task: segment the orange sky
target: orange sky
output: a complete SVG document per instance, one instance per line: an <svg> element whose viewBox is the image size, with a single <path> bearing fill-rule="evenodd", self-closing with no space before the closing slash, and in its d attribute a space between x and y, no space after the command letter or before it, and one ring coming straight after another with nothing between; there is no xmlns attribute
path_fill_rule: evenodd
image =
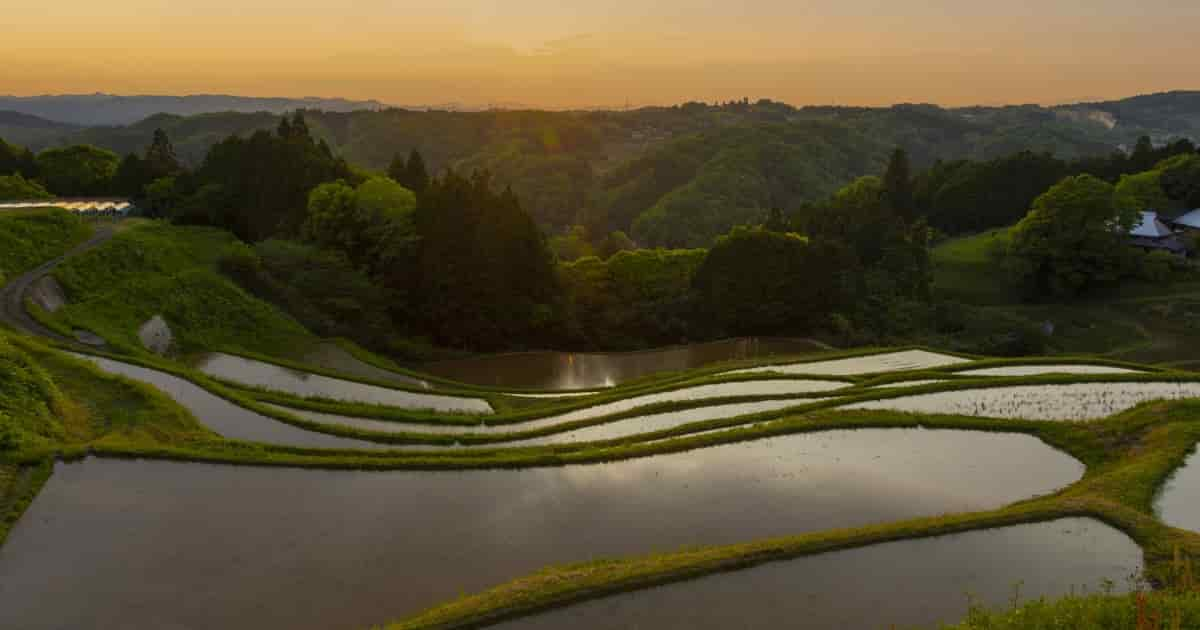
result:
<svg viewBox="0 0 1200 630"><path fill-rule="evenodd" d="M266 1L249 8L239 0L5 0L2 15L8 27L0 41L0 93L225 93L265 96L340 96L414 105L456 102L473 105L517 103L548 107L639 105L765 97L795 103L882 104L919 101L945 104L1057 102L1118 97L1161 90L1200 88L1200 3L1181 0L1008 0L1001 2L934 0L723 0L595 0L585 3L544 0L424 0Z"/></svg>

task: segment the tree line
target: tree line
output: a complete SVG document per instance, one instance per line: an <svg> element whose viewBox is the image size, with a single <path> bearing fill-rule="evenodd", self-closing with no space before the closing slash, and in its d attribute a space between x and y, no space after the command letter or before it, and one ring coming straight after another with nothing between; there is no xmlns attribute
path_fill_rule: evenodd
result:
<svg viewBox="0 0 1200 630"><path fill-rule="evenodd" d="M282 119L276 129L218 141L193 170L180 163L166 133L159 130L143 152L122 157L88 146L53 149L36 154L0 143L0 196L5 181L48 195L124 194L135 198L146 214L180 223L215 226L235 233L247 245L222 263L222 269L251 291L281 306L319 334L349 336L369 346L404 354L415 338L438 346L482 350L557 346L585 349L632 348L734 335L827 334L844 343L882 343L935 331L969 329L982 318L968 307L939 303L931 293L930 243L939 235L1016 224L997 258L1005 273L1020 278L1030 299L1083 292L1089 286L1118 281L1144 266L1117 237L1138 208L1200 202L1200 159L1187 141L1156 148L1146 138L1128 155L1067 161L1029 151L986 162L941 162L915 173L907 151L895 149L879 176L863 176L822 199L790 208L768 197L755 202L760 209L702 248L641 250L623 231L592 239L585 225L548 240L513 189L498 185L487 170L430 172L420 151L394 156L384 174L351 166L311 132L302 112ZM1069 221L1082 221L1087 231L1062 228ZM1079 239L1052 241L1066 233ZM979 351L1003 351L995 344Z"/></svg>

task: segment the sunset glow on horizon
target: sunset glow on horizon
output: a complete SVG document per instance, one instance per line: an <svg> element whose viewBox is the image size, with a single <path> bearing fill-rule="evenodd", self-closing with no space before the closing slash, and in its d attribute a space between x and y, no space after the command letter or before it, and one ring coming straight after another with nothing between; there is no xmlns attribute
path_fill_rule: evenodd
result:
<svg viewBox="0 0 1200 630"><path fill-rule="evenodd" d="M58 93L184 94L209 93L266 96L320 96L378 100L397 105L523 105L548 108L601 107L766 98L797 104L879 105L900 102L930 102L951 105L1101 100L1157 91L1200 87L1194 71L1200 52L1195 26L1200 18L1200 3L1154 0L1133 3L1111 0L984 3L975 0L908 2L873 0L762 1L739 3L609 0L569 4L544 0L511 0L507 2L362 0L343 3L269 0L249 9L236 0L116 0L105 2L15 0L4 12L9 27L0 49L6 63L0 93L23 95Z"/></svg>

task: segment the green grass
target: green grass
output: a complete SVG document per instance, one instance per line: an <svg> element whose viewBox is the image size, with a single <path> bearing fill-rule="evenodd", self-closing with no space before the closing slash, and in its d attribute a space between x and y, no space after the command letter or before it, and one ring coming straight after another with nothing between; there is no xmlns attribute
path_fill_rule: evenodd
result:
<svg viewBox="0 0 1200 630"><path fill-rule="evenodd" d="M217 262L238 243L230 233L210 228L176 226L155 222L143 222L121 232L110 243L66 261L54 273L69 298L69 305L50 317L65 326L89 330L102 336L116 349L129 354L145 354L137 337L138 326L158 313L171 325L179 353L192 353L223 346L288 356L303 352L318 341L301 325L266 302L253 297L217 271Z"/></svg>
<svg viewBox="0 0 1200 630"><path fill-rule="evenodd" d="M975 235L950 239L939 244L931 250L931 261L933 265L933 289L938 298L958 300L967 303L983 305L1010 304L1019 300L1015 288L1005 277L996 273L990 252L1004 240L1007 230L993 230Z"/></svg>
<svg viewBox="0 0 1200 630"><path fill-rule="evenodd" d="M34 268L47 261L60 255L86 240L92 233L92 226L73 213L59 209L34 209L32 210L6 211L0 212L0 285L18 275Z"/></svg>
<svg viewBox="0 0 1200 630"><path fill-rule="evenodd" d="M983 608L972 608L965 620L958 624L943 626L942 630L1174 630L1200 628L1200 592L1150 593L1073 595L1056 600L1037 600L1009 610L990 610Z"/></svg>

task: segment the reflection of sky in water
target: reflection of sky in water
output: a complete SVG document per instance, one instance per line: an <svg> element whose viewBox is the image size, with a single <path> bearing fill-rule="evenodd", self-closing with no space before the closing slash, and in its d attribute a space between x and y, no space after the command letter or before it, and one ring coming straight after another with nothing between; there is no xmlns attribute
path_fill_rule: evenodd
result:
<svg viewBox="0 0 1200 630"><path fill-rule="evenodd" d="M1200 383L1113 382L1109 383L1082 383L1062 385L1038 385L969 389L908 396L852 404L844 408L902 411L906 412L952 414L1014 419L1055 420L1086 420L1102 418L1130 409L1142 403L1159 399L1176 399L1200 397Z"/></svg>
<svg viewBox="0 0 1200 630"><path fill-rule="evenodd" d="M257 413L221 398L186 380L165 373L96 356L74 354L77 358L91 362L105 372L122 375L151 385L163 392L189 411L201 424L227 438L293 446L328 448L384 449L393 447L372 442L345 438L304 430Z"/></svg>
<svg viewBox="0 0 1200 630"><path fill-rule="evenodd" d="M743 338L739 339L674 347L651 351L622 353L577 353L537 352L489 356L427 364L418 368L431 374L470 383L503 387L560 390L611 387L633 379L660 372L690 369L722 361L760 357L805 354L818 348L806 340Z"/></svg>
<svg viewBox="0 0 1200 630"><path fill-rule="evenodd" d="M1173 526L1200 532L1200 452L1194 452L1180 469L1176 471L1165 485L1156 503L1156 509L1165 522Z"/></svg>
<svg viewBox="0 0 1200 630"><path fill-rule="evenodd" d="M353 426L369 430L392 432L415 432L441 434L475 433L506 433L540 428L573 421L584 420L632 410L643 406L667 402L738 396L819 394L846 387L851 384L830 381L786 380L764 380L699 386L634 397L584 408L562 414L516 424L488 426L481 425L465 426L404 424L276 406L283 411L317 422ZM675 418L693 417L700 419L729 417L731 406L721 406L717 411L697 409L678 413ZM781 407L769 406L764 408L779 408L804 404L806 400L794 399ZM688 420L667 420L666 426L682 423Z"/></svg>
<svg viewBox="0 0 1200 630"><path fill-rule="evenodd" d="M386 405L409 409L432 409L445 412L488 413L492 411L490 404L482 399L456 397L397 390L313 374L263 362L220 353L213 353L206 356L197 367L201 372L236 382L307 397L319 397Z"/></svg>
<svg viewBox="0 0 1200 630"><path fill-rule="evenodd" d="M1105 579L1114 581L1118 593L1130 589L1126 578L1141 571L1142 551L1124 533L1096 520L1070 517L1045 523L1029 524L922 539L899 541L775 562L755 567L603 598L494 626L495 630L651 628L658 630L723 630L727 628L792 628L800 618L806 630L839 630L846 628L929 627L960 621L967 611L967 592L985 605L1006 608L1018 583L1022 601L1084 591L1097 592Z"/></svg>
<svg viewBox="0 0 1200 630"><path fill-rule="evenodd" d="M609 464L542 469L439 472L341 472L96 459L60 466L12 534L0 558L0 626L29 628L126 626L144 621L158 627L364 627L555 564L676 549L689 545L720 544L970 509L992 508L1058 488L1081 477L1083 465L1028 436L922 430L865 430L789 436Z"/></svg>
<svg viewBox="0 0 1200 630"><path fill-rule="evenodd" d="M911 350L842 359L785 365L779 365L737 370L730 373L748 373L775 372L793 374L850 375L926 369L970 362L967 359L920 350Z"/></svg>

